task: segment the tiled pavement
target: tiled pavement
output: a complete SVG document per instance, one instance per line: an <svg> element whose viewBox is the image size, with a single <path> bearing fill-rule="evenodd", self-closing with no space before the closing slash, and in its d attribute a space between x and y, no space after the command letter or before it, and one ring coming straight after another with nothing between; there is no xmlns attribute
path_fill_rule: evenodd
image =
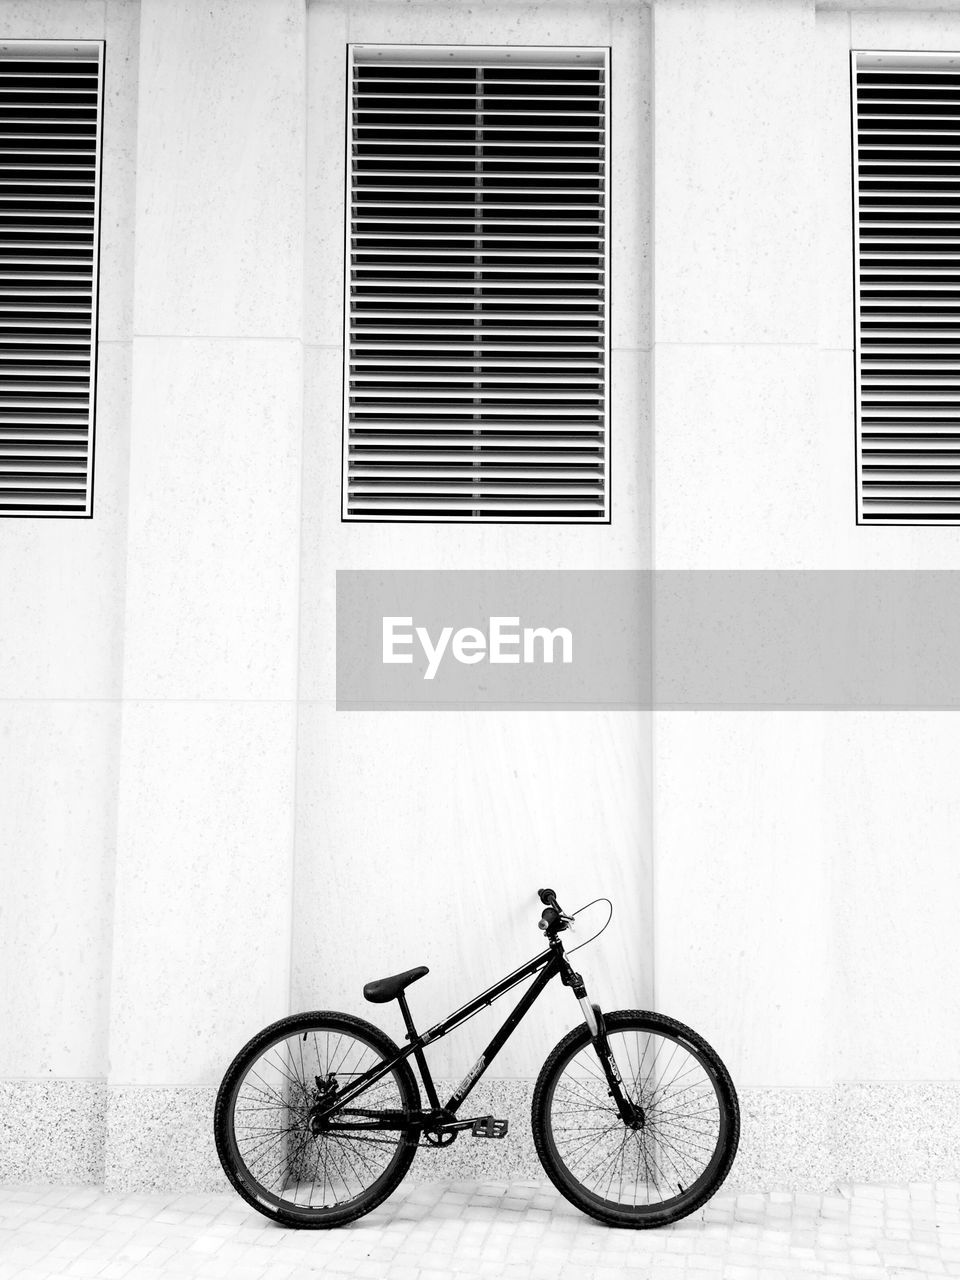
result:
<svg viewBox="0 0 960 1280"><path fill-rule="evenodd" d="M852 1186L824 1194L719 1194L705 1209L670 1228L642 1232L609 1229L583 1216L547 1186L533 1183L407 1184L372 1214L347 1227L325 1232L281 1230L229 1194L107 1193L98 1188L0 1188L0 1280L45 1280L74 1277L145 1280L337 1280L348 1277L382 1280L465 1280L471 1277L511 1280L681 1280L848 1277L858 1280L915 1280L928 1276L960 1275L960 1182L902 1187Z"/></svg>

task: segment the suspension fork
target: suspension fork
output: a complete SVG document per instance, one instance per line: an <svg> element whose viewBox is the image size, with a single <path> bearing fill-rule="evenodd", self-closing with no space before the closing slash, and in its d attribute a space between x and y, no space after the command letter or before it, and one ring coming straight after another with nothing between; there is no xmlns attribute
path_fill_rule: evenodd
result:
<svg viewBox="0 0 960 1280"><path fill-rule="evenodd" d="M620 1118L631 1129L644 1128L645 1118L642 1108L634 1104L624 1092L622 1079L607 1038L602 1013L599 1006L590 1002L582 976L574 970L564 957L561 964L561 980L565 986L569 986L580 1005L608 1086L608 1092L613 1099Z"/></svg>

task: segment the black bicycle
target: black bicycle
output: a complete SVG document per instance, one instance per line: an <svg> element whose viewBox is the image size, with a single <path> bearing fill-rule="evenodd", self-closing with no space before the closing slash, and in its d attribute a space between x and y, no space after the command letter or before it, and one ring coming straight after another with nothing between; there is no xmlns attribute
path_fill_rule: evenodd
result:
<svg viewBox="0 0 960 1280"><path fill-rule="evenodd" d="M532 1131L539 1159L555 1187L580 1210L610 1225L639 1228L664 1226L696 1210L716 1192L730 1170L739 1141L739 1106L733 1083L718 1055L697 1033L669 1017L637 1010L604 1013L589 1000L582 977L572 969L560 936L575 920L561 910L552 889L539 890L548 948L423 1034L416 1032L404 992L429 971L422 966L365 985L364 998L377 1004L397 999L407 1031L407 1046L401 1049L377 1027L350 1014L323 1011L290 1016L265 1028L240 1051L224 1075L215 1106L215 1144L226 1175L240 1195L258 1211L287 1226L321 1228L343 1225L372 1210L394 1191L408 1171L420 1142L446 1147L465 1129L480 1138L503 1138L508 1122L489 1115L458 1119L458 1111L488 1066L548 983L557 975L579 1001L584 1020L558 1043L541 1068L532 1100ZM441 1106L423 1051L531 975L538 975L449 1100ZM424 1109L409 1058L417 1063L429 1107Z"/></svg>

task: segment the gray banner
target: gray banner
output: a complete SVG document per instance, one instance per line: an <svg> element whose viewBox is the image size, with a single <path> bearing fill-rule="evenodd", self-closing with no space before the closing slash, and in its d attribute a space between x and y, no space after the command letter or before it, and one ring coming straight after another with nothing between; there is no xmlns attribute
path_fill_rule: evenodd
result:
<svg viewBox="0 0 960 1280"><path fill-rule="evenodd" d="M602 571L345 571L337 573L337 705L339 709L809 709L960 708L960 572Z"/></svg>

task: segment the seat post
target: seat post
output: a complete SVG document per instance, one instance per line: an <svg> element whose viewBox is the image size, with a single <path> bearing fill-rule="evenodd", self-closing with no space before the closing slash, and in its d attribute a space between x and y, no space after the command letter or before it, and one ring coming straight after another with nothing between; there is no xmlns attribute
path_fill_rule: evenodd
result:
<svg viewBox="0 0 960 1280"><path fill-rule="evenodd" d="M397 999L407 1032L407 1038L409 1042L415 1039L417 1034L407 1003L404 992L400 991L397 996Z"/></svg>
<svg viewBox="0 0 960 1280"><path fill-rule="evenodd" d="M422 1048L415 1048L414 1057L420 1072L430 1105L435 1112L440 1111L440 1102ZM400 991L396 996L407 1031L407 1041L412 1042L416 1039L417 1033L406 1000L404 991Z"/></svg>

